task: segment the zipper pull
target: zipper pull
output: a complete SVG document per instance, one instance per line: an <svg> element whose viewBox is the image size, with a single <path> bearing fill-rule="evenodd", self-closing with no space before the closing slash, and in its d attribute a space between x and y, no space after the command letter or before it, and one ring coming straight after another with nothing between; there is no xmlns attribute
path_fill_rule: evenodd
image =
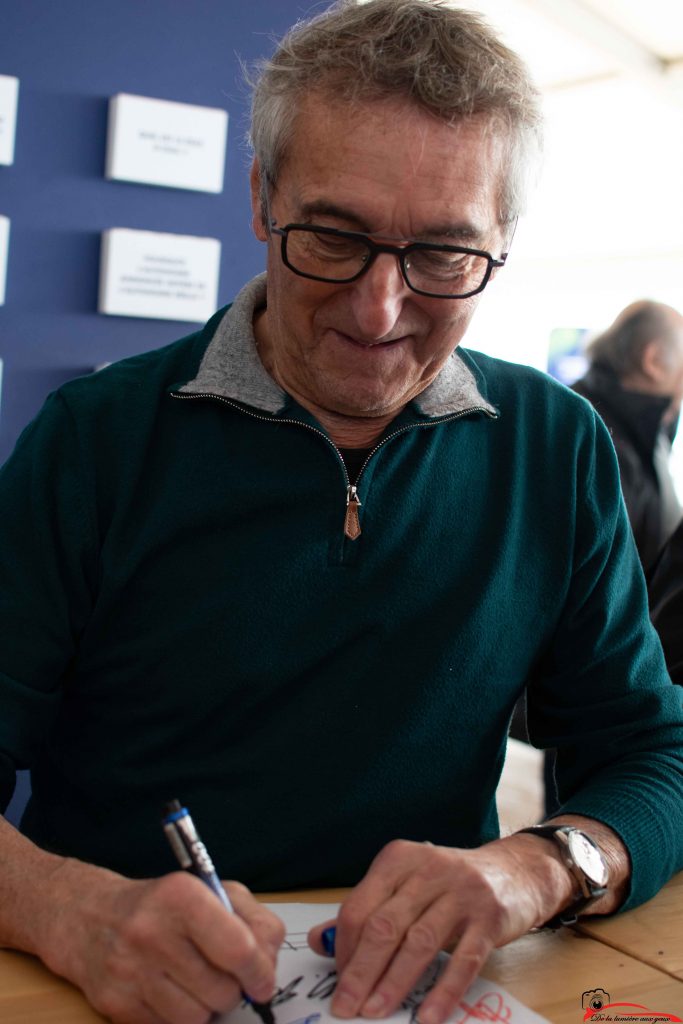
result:
<svg viewBox="0 0 683 1024"><path fill-rule="evenodd" d="M356 486L350 485L347 488L346 511L344 525L344 534L351 540L357 539L361 533L358 510L361 505Z"/></svg>

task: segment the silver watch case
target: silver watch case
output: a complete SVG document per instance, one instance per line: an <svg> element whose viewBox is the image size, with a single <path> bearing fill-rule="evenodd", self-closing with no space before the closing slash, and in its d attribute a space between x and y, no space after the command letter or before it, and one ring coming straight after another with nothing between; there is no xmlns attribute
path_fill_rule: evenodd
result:
<svg viewBox="0 0 683 1024"><path fill-rule="evenodd" d="M604 856L594 841L581 830L568 826L558 826L554 838L563 848L565 855L564 859L567 866L574 875L579 883L582 893L586 897L593 897L596 889L604 890L608 880L608 868Z"/></svg>

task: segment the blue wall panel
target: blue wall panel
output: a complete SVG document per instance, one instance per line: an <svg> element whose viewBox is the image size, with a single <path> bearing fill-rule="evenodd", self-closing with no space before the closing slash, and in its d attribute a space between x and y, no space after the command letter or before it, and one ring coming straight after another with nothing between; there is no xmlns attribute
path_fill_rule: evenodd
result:
<svg viewBox="0 0 683 1024"><path fill-rule="evenodd" d="M215 237L222 241L219 305L231 300L245 279L263 268L264 252L251 233L247 174L249 157L244 141L248 95L238 62L265 55L288 26L312 10L313 3L290 0L19 0L0 0L0 73L20 78L15 164L0 167L0 213L12 219L5 305L0 307L0 357L5 363L0 419L0 462L8 455L20 431L56 385L97 365L168 343L194 329L192 324L97 315L100 231L112 227L127 227ZM230 117L224 192L217 195L104 180L107 99L118 91L226 109Z"/></svg>

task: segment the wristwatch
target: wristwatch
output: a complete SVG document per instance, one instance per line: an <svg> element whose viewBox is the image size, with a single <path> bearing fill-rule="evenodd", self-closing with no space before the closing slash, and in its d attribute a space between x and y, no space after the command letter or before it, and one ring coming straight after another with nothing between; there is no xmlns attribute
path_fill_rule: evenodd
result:
<svg viewBox="0 0 683 1024"><path fill-rule="evenodd" d="M563 861L579 884L580 894L571 904L540 927L557 929L561 926L575 924L580 913L606 893L609 874L605 858L597 844L587 835L579 829L566 825L539 825L521 829L518 833L528 833L537 835L555 842L561 852Z"/></svg>

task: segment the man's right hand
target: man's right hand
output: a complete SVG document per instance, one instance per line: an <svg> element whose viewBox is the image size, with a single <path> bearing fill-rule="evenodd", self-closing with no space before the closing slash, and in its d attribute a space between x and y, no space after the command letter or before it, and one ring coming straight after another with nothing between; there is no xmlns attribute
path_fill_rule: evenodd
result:
<svg viewBox="0 0 683 1024"><path fill-rule="evenodd" d="M152 881L132 881L99 869L85 868L86 876L79 882L84 865L66 861L63 870L74 879L72 906L63 905L59 916L47 932L42 958L52 970L69 978L83 991L94 1007L118 1024L206 1024L213 1012L231 1010L240 1000L242 990L259 1003L269 1001L275 986L275 961L284 933L284 925L268 910L259 904L244 887L233 883L228 888L236 914L228 914L215 895L195 877L181 871Z"/></svg>
<svg viewBox="0 0 683 1024"><path fill-rule="evenodd" d="M23 847L34 868L43 867L42 875L24 875L24 902L14 901L13 922L1 914L0 943L37 954L49 968L78 986L95 1009L117 1024L206 1024L214 1012L228 1011L239 1003L242 990L256 1001L265 1002L272 996L275 985L275 962L284 934L284 925L271 911L259 904L244 886L230 882L226 886L236 914L229 914L211 890L197 878L181 871L153 880L132 880L98 867L43 853L3 822L0 830L12 845Z"/></svg>

